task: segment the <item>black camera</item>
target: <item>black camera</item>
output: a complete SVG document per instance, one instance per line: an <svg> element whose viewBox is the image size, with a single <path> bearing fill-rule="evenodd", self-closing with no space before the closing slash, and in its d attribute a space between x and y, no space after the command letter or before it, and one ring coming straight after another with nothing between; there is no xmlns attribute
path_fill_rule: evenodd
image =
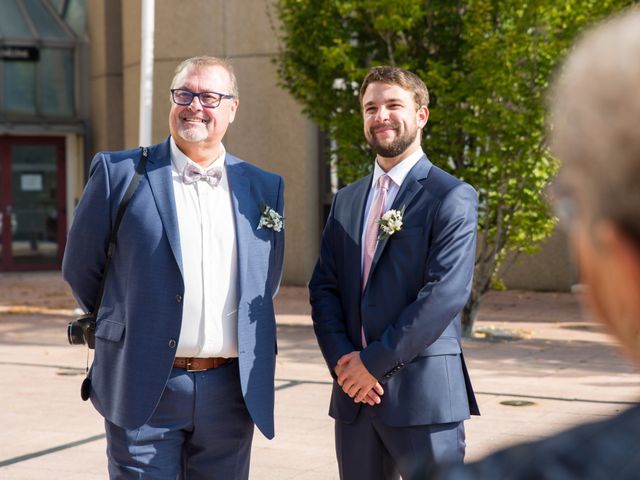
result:
<svg viewBox="0 0 640 480"><path fill-rule="evenodd" d="M96 321L94 315L91 313L87 313L73 321L69 322L67 328L67 334L69 343L73 345L80 345L87 344L89 349L95 349L95 335Z"/></svg>

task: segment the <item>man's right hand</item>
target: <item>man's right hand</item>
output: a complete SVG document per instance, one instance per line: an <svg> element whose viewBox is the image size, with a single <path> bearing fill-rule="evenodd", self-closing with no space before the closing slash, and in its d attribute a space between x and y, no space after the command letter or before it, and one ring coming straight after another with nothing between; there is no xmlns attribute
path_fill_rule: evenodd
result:
<svg viewBox="0 0 640 480"><path fill-rule="evenodd" d="M362 389L357 392L357 395L353 396L355 402L367 403L368 405L373 406L377 405L381 403L381 397L384 393L384 389L377 381L374 386L365 393ZM335 375L339 377L341 373L347 365L344 363L342 364L337 364L334 368Z"/></svg>
<svg viewBox="0 0 640 480"><path fill-rule="evenodd" d="M376 405L381 403L381 396L383 395L384 391L382 387L378 382L372 389L367 392L364 399L360 402L366 403L372 406ZM357 402L356 398L353 400Z"/></svg>

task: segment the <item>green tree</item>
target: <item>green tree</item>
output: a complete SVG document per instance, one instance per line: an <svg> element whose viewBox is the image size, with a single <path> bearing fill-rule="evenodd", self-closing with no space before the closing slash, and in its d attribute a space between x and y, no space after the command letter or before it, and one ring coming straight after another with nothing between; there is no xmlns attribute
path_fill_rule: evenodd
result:
<svg viewBox="0 0 640 480"><path fill-rule="evenodd" d="M463 328L466 335L471 334L482 295L492 286L500 285L500 272L504 272L507 253L532 253L551 231L554 223L544 201L542 190L557 168L544 143L544 95L555 67L578 32L584 26L634 2L629 0L434 0L276 0L280 22L281 51L277 61L280 84L302 104L304 111L334 140L331 154L337 158L338 176L343 183L349 183L371 171L373 156L362 135L362 120L358 100L358 87L367 71L372 65L390 64L414 71L426 81L431 95L431 115L423 143L430 160L473 185L479 192L479 240L472 293L463 313Z"/></svg>

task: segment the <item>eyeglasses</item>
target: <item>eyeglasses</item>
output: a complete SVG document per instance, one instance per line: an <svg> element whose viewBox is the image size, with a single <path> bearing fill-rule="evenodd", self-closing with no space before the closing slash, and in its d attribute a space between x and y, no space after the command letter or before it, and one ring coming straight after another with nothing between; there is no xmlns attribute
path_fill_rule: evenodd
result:
<svg viewBox="0 0 640 480"><path fill-rule="evenodd" d="M177 105L186 106L190 105L195 97L198 97L202 106L206 108L217 108L223 99L231 99L236 98L232 95L219 93L217 92L202 92L196 93L183 89L171 89L172 99Z"/></svg>

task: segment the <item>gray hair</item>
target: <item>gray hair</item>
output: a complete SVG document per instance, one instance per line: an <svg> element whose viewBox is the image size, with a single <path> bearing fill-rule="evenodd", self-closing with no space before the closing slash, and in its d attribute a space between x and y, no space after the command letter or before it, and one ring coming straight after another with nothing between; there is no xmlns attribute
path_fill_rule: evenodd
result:
<svg viewBox="0 0 640 480"><path fill-rule="evenodd" d="M551 150L562 161L557 183L575 192L587 220L610 219L640 244L640 9L634 8L614 17L583 35L561 69L551 92L551 120L549 128Z"/></svg>
<svg viewBox="0 0 640 480"><path fill-rule="evenodd" d="M190 68L203 68L217 66L223 67L229 74L231 82L231 92L218 92L221 93L229 93L236 98L239 98L239 92L236 78L233 67L227 60L211 56L196 56L185 60L178 65L175 70L173 79L171 83L172 89L178 76L183 70Z"/></svg>

